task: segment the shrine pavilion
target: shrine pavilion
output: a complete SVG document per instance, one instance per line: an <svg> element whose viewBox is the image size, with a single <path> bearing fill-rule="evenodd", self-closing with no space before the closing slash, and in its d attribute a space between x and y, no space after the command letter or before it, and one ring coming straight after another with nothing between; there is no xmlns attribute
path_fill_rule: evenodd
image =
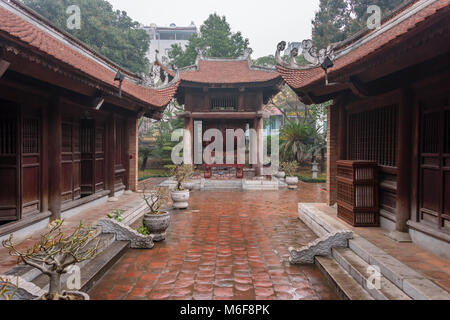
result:
<svg viewBox="0 0 450 320"><path fill-rule="evenodd" d="M199 157L202 161L206 170L205 177L211 178L211 168L233 167L237 169L237 177L242 178L243 165L236 162L232 164L227 164L223 160L211 165L205 164L201 153L203 148L194 148L194 140L200 139L208 129L218 129L225 138L227 129L241 129L245 131L253 128L257 134L250 136L251 145L256 146L252 152L258 155L263 147L264 131L264 121L265 113L263 107L270 99L280 91L284 82L277 70L273 68L253 66L249 50L243 56L234 59L205 57L199 49L195 65L178 70L181 81L176 97L180 105L185 105L185 112L178 116L184 119L185 126L184 149L184 163L194 163L195 152L200 152ZM157 60L156 63L162 71L168 74L170 79L175 76L175 71L170 69ZM258 163L253 166L257 176L262 175L263 164L262 157L258 157ZM197 128L201 128L201 135L194 131L194 122ZM210 141L202 143L202 147L206 147ZM221 156L226 157L224 142L224 152Z"/></svg>

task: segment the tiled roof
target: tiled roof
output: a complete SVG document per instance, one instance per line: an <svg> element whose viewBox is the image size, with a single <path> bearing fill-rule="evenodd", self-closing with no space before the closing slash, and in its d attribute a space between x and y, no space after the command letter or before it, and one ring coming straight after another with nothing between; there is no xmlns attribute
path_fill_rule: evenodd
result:
<svg viewBox="0 0 450 320"><path fill-rule="evenodd" d="M360 40L368 39L368 41L353 49L349 49L353 46L351 45L340 51L349 50L349 52L339 57L334 63L334 67L329 69L330 76L357 62L362 60L369 55L379 50L393 41L402 36L415 27L421 22L433 15L439 10L450 5L450 0L436 0L412 15L403 21L382 33L370 39L370 38L375 31L370 32ZM320 67L303 70L291 68L283 65L277 64L277 68L280 73L287 84L294 89L300 89L319 81L324 81L324 72ZM408 6L402 10L406 12L414 8L414 6ZM418 1L414 4L424 3L429 0ZM384 23L391 23L392 18ZM397 17L401 14L396 14L395 17Z"/></svg>
<svg viewBox="0 0 450 320"><path fill-rule="evenodd" d="M2 5L0 8L0 37L13 39L18 41L22 45L46 57L50 57L72 70L95 81L107 86L118 87L118 83L114 81L115 73L114 68L119 69L119 67L111 65L111 63L98 57L94 52L90 52L80 45L78 41L63 33L58 34L58 37L48 30L56 30L55 27L46 25L43 21L31 18L16 2L14 7L5 1L0 0ZM145 87L138 84L131 80L125 78L122 87L122 92L146 104L156 107L164 107L171 101L178 88L179 81L162 89Z"/></svg>
<svg viewBox="0 0 450 320"><path fill-rule="evenodd" d="M183 69L180 69L180 77L182 81L199 83L222 84L258 83L264 83L279 78L281 81L280 75L275 69L273 70L266 68L255 67L250 65L248 60L243 58L233 59L207 58L200 58L197 65ZM164 70L173 76L174 72L157 61L156 64L160 65Z"/></svg>

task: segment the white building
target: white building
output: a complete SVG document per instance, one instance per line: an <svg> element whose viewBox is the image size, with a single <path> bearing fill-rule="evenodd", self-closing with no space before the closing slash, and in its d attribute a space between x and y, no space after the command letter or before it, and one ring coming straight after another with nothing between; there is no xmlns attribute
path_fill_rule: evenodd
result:
<svg viewBox="0 0 450 320"><path fill-rule="evenodd" d="M155 24L151 24L150 26L144 26L143 29L146 30L150 37L150 48L148 54L148 58L150 62L155 62L155 50L159 50L159 58L160 60L164 57L168 58L168 54L173 44L180 44L184 50L188 43L189 38L194 34L197 33L197 28L193 22L189 26L185 27L179 27L172 23L169 27L159 27Z"/></svg>

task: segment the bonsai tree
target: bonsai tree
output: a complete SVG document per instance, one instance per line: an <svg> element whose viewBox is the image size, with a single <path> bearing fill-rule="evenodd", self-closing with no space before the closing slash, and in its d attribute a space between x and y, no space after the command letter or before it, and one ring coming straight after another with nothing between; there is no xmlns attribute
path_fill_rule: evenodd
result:
<svg viewBox="0 0 450 320"><path fill-rule="evenodd" d="M50 300L68 300L72 298L62 294L61 287L61 275L67 272L68 267L77 263L88 260L94 257L99 253L100 245L100 239L92 246L87 246L95 236L95 231L90 228L84 227L82 222L70 236L66 236L62 231L62 227L64 220L55 220L50 225L50 231L42 234L40 240L32 247L22 252L18 250L12 241L12 235L6 240L2 242L4 247L9 249L9 253L14 256L17 256L20 262L38 269L50 278L49 293L42 298Z"/></svg>
<svg viewBox="0 0 450 320"><path fill-rule="evenodd" d="M280 166L281 170L285 172L287 177L294 177L296 174L299 166L297 161L294 161L290 162L282 162Z"/></svg>
<svg viewBox="0 0 450 320"><path fill-rule="evenodd" d="M161 187L152 192L147 192L146 184L144 184L143 192L143 196L142 196L148 207L150 211L148 214L157 215L162 213L160 210L163 205L167 202L169 198L168 195L167 188Z"/></svg>
<svg viewBox="0 0 450 320"><path fill-rule="evenodd" d="M183 183L187 181L193 174L194 173L193 166L184 164L175 167L172 172L172 174L177 182L177 184L175 190L179 191L183 191L184 190Z"/></svg>

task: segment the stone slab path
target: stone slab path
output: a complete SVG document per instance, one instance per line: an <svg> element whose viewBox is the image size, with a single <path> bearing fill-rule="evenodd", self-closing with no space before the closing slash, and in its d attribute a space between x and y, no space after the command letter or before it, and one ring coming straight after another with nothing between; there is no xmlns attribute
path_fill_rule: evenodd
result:
<svg viewBox="0 0 450 320"><path fill-rule="evenodd" d="M298 191L224 192L192 192L190 206L187 211L173 211L171 224L166 241L156 244L153 250L129 250L89 293L92 299L194 299L205 300L216 299L220 300L233 299L243 300L262 299L280 299L284 300L301 299L338 299L319 270L314 266L292 266L288 261L290 246L299 247L312 241L317 237L297 218L297 207L299 202L325 202L326 194L322 185L300 183Z"/></svg>

